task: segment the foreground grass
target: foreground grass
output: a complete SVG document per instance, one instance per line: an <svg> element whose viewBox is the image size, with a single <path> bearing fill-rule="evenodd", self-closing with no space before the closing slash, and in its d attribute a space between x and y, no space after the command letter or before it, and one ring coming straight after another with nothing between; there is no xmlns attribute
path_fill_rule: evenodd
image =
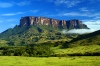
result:
<svg viewBox="0 0 100 66"><path fill-rule="evenodd" d="M68 54L81 53L83 54L87 52L89 53L93 53L100 52L100 45L90 45L88 46L79 46L71 48L67 48L61 49L60 46L50 48L57 54Z"/></svg>
<svg viewBox="0 0 100 66"><path fill-rule="evenodd" d="M100 56L80 56L78 57L79 56L73 57L47 57L49 58L45 57L28 57L14 56L0 56L0 66L100 66Z"/></svg>

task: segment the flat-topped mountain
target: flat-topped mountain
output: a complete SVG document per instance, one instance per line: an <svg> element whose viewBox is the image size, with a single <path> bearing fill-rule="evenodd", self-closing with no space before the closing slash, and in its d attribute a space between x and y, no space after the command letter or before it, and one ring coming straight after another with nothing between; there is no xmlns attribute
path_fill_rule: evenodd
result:
<svg viewBox="0 0 100 66"><path fill-rule="evenodd" d="M5 45L17 45L15 46L21 45L36 44L48 42L52 42L64 40L69 41L78 36L78 34L63 34L61 31L64 29L75 29L73 28L79 29L84 28L88 28L85 24L81 23L83 22L79 20L68 20L70 21L60 20L54 19L43 17L35 17L30 16L26 17L22 17L20 20L20 24L15 26L14 28L7 29L7 30L1 33L0 34L0 39L2 39L7 41L10 42Z"/></svg>
<svg viewBox="0 0 100 66"><path fill-rule="evenodd" d="M34 25L34 26L41 25L47 25L58 28L65 28L69 29L78 28L87 28L87 26L86 25L81 22L83 21L77 20L67 20L69 21L61 20L54 19L43 17L37 17L30 16L26 17L22 17L20 20L20 25L18 25L22 27L23 26L27 26Z"/></svg>

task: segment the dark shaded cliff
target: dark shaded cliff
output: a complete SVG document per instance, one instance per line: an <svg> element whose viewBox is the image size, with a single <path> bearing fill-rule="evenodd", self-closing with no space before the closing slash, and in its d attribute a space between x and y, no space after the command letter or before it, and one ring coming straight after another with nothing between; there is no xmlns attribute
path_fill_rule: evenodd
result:
<svg viewBox="0 0 100 66"><path fill-rule="evenodd" d="M19 26L23 27L21 26L26 26L35 25L33 26L42 25L47 25L57 28L65 28L69 29L78 28L87 28L87 26L86 25L81 22L83 21L77 20L68 20L70 21L60 20L54 19L43 17L35 17L30 16L26 17L22 17L20 20L20 25Z"/></svg>

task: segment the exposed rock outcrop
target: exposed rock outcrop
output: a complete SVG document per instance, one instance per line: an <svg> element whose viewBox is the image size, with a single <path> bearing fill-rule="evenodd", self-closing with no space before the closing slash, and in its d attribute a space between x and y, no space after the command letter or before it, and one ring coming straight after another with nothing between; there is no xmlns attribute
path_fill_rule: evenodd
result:
<svg viewBox="0 0 100 66"><path fill-rule="evenodd" d="M29 16L27 17L22 17L20 20L20 26L23 27L21 26L26 26L35 25L33 26L42 25L47 25L58 28L66 28L70 29L77 28L87 28L87 26L86 25L81 22L83 21L77 20L68 20L70 21L60 20L54 19L43 17L35 17Z"/></svg>

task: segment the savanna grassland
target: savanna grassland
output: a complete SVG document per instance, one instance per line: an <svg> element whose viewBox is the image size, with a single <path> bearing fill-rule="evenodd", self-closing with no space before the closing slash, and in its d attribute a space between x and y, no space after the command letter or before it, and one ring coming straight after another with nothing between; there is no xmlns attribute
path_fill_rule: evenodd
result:
<svg viewBox="0 0 100 66"><path fill-rule="evenodd" d="M61 33L61 29L55 28L48 26L30 26L26 27L21 27L23 28L18 27L11 29L9 29L3 33L0 34L0 66L100 66L100 31L92 32L94 33L80 35L78 34L65 34Z"/></svg>
<svg viewBox="0 0 100 66"><path fill-rule="evenodd" d="M87 46L79 46L71 48L66 48L62 49L57 47L54 48L53 46L52 49L55 53L55 55L62 56L66 56L64 57L71 56L100 56L100 45L91 45Z"/></svg>
<svg viewBox="0 0 100 66"><path fill-rule="evenodd" d="M100 66L100 56L81 56L67 57L28 57L14 56L0 56L0 66Z"/></svg>

